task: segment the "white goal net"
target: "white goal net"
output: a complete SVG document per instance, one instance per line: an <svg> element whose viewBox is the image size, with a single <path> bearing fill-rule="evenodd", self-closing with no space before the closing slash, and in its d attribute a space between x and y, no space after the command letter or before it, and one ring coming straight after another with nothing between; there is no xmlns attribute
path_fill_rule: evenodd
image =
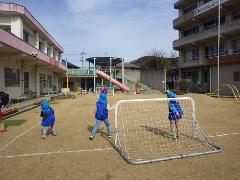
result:
<svg viewBox="0 0 240 180"><path fill-rule="evenodd" d="M171 98L149 99L121 100L116 104L115 113L115 126L116 130L115 145L123 157L129 162L133 164L138 164L186 157L207 154L221 151L221 149L209 142L202 132L197 122L195 115L195 107L193 99L186 97L179 98ZM171 102L177 101L183 110L184 113L182 117L178 122L178 136L175 140L171 138L173 133L171 131L169 117L169 104Z"/></svg>

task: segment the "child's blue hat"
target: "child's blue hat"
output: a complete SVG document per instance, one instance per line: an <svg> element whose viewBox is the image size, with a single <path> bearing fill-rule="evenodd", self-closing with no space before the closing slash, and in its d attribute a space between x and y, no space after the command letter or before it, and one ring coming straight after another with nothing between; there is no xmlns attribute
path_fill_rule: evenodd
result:
<svg viewBox="0 0 240 180"><path fill-rule="evenodd" d="M99 96L98 102L102 104L107 104L107 95L105 93L101 93Z"/></svg>
<svg viewBox="0 0 240 180"><path fill-rule="evenodd" d="M44 100L41 105L41 110L43 113L47 113L50 109L50 106L48 101L46 100Z"/></svg>
<svg viewBox="0 0 240 180"><path fill-rule="evenodd" d="M176 98L176 94L174 92L170 91L167 92L167 97L170 98Z"/></svg>

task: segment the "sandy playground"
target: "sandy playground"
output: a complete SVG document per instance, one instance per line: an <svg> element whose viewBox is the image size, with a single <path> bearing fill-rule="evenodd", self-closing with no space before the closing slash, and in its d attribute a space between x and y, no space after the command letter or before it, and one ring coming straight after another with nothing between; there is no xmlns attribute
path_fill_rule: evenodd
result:
<svg viewBox="0 0 240 180"><path fill-rule="evenodd" d="M152 180L169 179L200 179L204 180L209 179L240 179L240 105L233 100L212 98L201 94L191 94L183 95L191 97L195 100L196 108L196 114L199 125L207 136L209 141L221 147L223 152L207 155L174 160L158 162L140 165L131 165L126 162L113 147L114 136L110 141L106 136L106 129L103 123L101 126L94 141L89 141L88 137L93 126L95 124L94 115L95 104L98 96L92 94L88 94L83 96L79 96L75 99L65 99L53 101L51 105L55 110L57 135L56 137L49 135L47 140L41 140L39 108L20 114L11 118L11 120L26 120L23 124L16 126L9 126L7 133L0 133L0 180L36 180L55 179L59 180L72 179L84 179L88 180L95 179L108 180L119 179L123 180L127 179L131 180L136 179L147 179ZM145 98L153 98L166 97L155 92L137 95L117 94L113 97L109 96L108 100L111 105L122 99ZM110 114L110 120L114 135L114 115L112 111Z"/></svg>

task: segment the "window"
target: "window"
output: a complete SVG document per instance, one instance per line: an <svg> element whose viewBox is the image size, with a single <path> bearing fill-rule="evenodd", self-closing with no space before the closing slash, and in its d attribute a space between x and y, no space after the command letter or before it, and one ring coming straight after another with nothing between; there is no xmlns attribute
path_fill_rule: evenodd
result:
<svg viewBox="0 0 240 180"><path fill-rule="evenodd" d="M240 71L236 72L234 72L233 77L235 82L240 82Z"/></svg>
<svg viewBox="0 0 240 180"><path fill-rule="evenodd" d="M50 46L48 46L47 49L47 55L50 56L51 52Z"/></svg>
<svg viewBox="0 0 240 180"><path fill-rule="evenodd" d="M205 4L211 1L212 0L204 0L204 4Z"/></svg>
<svg viewBox="0 0 240 180"><path fill-rule="evenodd" d="M193 34L195 34L199 32L199 27L197 26L195 27L194 27L183 32L184 37L189 36Z"/></svg>
<svg viewBox="0 0 240 180"><path fill-rule="evenodd" d="M218 45L211 45L206 47L205 48L205 57L208 58L214 57L218 55ZM225 55L225 45L224 43L220 43L219 48L220 52L219 50L220 54L219 52L220 55Z"/></svg>
<svg viewBox="0 0 240 180"><path fill-rule="evenodd" d="M48 88L52 88L52 76L51 75L47 75L48 87Z"/></svg>
<svg viewBox="0 0 240 180"><path fill-rule="evenodd" d="M240 11L237 11L233 13L233 19L235 20L240 19Z"/></svg>
<svg viewBox="0 0 240 180"><path fill-rule="evenodd" d="M24 91L27 92L25 91L29 90L29 72L24 72Z"/></svg>
<svg viewBox="0 0 240 180"><path fill-rule="evenodd" d="M240 53L240 39L233 41L234 47L234 53L237 53L235 54Z"/></svg>
<svg viewBox="0 0 240 180"><path fill-rule="evenodd" d="M204 29L206 30L214 28L217 26L218 26L218 17L217 19L211 20L204 23ZM220 25L226 24L225 23L225 16L222 16L220 19Z"/></svg>
<svg viewBox="0 0 240 180"><path fill-rule="evenodd" d="M192 60L198 60L199 58L199 50L197 49L193 49L192 52Z"/></svg>
<svg viewBox="0 0 240 180"><path fill-rule="evenodd" d="M199 56L199 50L197 49L192 49L192 50L184 52L184 62L190 62L196 60L198 60Z"/></svg>
<svg viewBox="0 0 240 180"><path fill-rule="evenodd" d="M5 85L7 87L21 86L20 85L20 70L16 69L6 68L4 68Z"/></svg>
<svg viewBox="0 0 240 180"><path fill-rule="evenodd" d="M225 55L225 48L224 43L220 43L219 46L219 54L221 55ZM218 45L216 45L216 53L218 53Z"/></svg>
<svg viewBox="0 0 240 180"><path fill-rule="evenodd" d="M29 34L25 31L23 31L23 41L26 41L24 42L29 43Z"/></svg>
<svg viewBox="0 0 240 180"><path fill-rule="evenodd" d="M207 58L216 56L215 55L215 47L216 46L212 45L205 48L205 57Z"/></svg>
<svg viewBox="0 0 240 180"><path fill-rule="evenodd" d="M190 6L183 10L184 14L185 14L189 12L194 10L197 6L195 3L194 5Z"/></svg>
<svg viewBox="0 0 240 180"><path fill-rule="evenodd" d="M11 33L11 26L9 25L1 25L0 28L10 33Z"/></svg>
<svg viewBox="0 0 240 180"><path fill-rule="evenodd" d="M39 50L43 52L43 43L39 41Z"/></svg>

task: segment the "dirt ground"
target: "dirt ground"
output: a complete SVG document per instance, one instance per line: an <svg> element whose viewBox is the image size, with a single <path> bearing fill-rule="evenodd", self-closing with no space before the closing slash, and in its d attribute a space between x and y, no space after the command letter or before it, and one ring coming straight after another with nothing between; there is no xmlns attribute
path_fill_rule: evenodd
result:
<svg viewBox="0 0 240 180"><path fill-rule="evenodd" d="M50 180L84 179L88 180L95 179L108 180L119 179L123 180L146 179L153 180L168 179L183 179L185 180L200 179L204 180L209 179L213 180L228 179L240 179L240 105L233 100L212 98L202 94L189 94L185 95L193 98L196 105L196 117L201 128L207 136L209 141L221 147L223 152L207 155L174 160L158 162L140 165L132 165L126 162L113 147L114 139L108 140L105 135L106 131L104 124L102 124L95 140L90 142L88 138L90 131L95 123L94 116L95 103L98 97L93 94L88 94L83 96L79 96L75 99L70 99L56 100L51 104L55 110L57 135L56 137L49 135L46 141L41 139L39 109L39 107L11 118L12 119L22 119L26 120L21 126L9 126L7 133L0 133L0 180L39 180L52 179ZM166 97L155 92L137 95L121 94L117 94L113 97L109 96L108 100L111 105L122 99L145 98L153 98ZM114 115L111 111L110 118L111 125L114 130Z"/></svg>

